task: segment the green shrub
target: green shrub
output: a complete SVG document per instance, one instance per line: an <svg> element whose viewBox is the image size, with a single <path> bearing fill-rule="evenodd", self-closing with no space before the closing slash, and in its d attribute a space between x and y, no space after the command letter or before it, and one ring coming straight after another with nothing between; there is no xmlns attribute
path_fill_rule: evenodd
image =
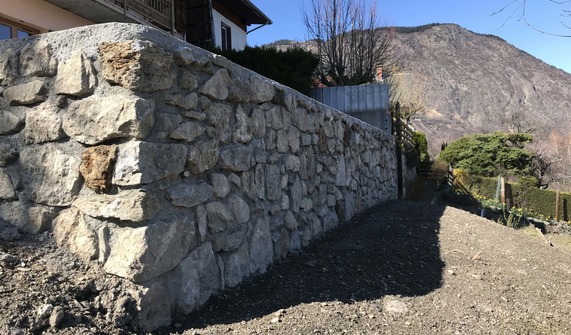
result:
<svg viewBox="0 0 571 335"><path fill-rule="evenodd" d="M212 50L217 53L242 66L258 73L266 77L307 95L311 86L311 78L317 66L318 62L317 56L300 48L293 48L286 51L279 51L273 48L251 47L247 47L241 51L232 50L230 51Z"/></svg>

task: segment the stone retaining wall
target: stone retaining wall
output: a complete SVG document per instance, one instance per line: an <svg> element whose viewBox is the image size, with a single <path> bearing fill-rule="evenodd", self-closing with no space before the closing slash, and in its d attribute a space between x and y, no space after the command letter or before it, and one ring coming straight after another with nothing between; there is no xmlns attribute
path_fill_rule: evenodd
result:
<svg viewBox="0 0 571 335"><path fill-rule="evenodd" d="M170 322L171 311L189 312L202 305L213 293L239 284L245 277L266 271L269 265L310 243L312 239L367 208L397 197L394 142L390 135L318 103L309 98L216 56L148 27L113 23L0 42L0 162L0 218L32 233L52 229L57 243L70 249L86 262L99 262L106 272L128 279L140 287L139 304L142 329L150 330Z"/></svg>

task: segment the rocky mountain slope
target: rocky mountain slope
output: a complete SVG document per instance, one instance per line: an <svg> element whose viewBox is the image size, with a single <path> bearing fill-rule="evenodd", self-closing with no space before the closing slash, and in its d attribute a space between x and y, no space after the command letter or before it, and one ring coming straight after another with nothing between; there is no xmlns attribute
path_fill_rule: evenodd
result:
<svg viewBox="0 0 571 335"><path fill-rule="evenodd" d="M571 133L571 74L556 68L518 49L496 36L476 34L453 24L445 24L411 28L398 28L395 37L395 54L401 68L412 77L424 83L426 110L413 117L412 123L418 129L425 132L433 148L444 142L449 142L467 133L506 130L517 128L524 130L535 129L534 134L537 140L542 141L554 128L563 134Z"/></svg>
<svg viewBox="0 0 571 335"><path fill-rule="evenodd" d="M571 74L547 64L510 44L497 36L474 33L454 24L431 24L426 26L407 28L395 28L394 55L402 76L407 76L407 82L418 81L414 89L423 88L426 109L411 119L413 126L426 133L434 155L439 152L442 142L450 142L466 134L477 132L520 130L526 131L532 129L537 142L545 141L554 130L565 137L571 135ZM281 50L294 46L311 48L311 43L280 40L269 45ZM569 42L562 38L562 43Z"/></svg>

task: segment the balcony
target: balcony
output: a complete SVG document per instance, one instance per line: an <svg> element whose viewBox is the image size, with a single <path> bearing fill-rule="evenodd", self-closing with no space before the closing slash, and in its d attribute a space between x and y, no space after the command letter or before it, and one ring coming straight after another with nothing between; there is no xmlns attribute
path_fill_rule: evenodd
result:
<svg viewBox="0 0 571 335"><path fill-rule="evenodd" d="M174 0L46 0L47 2L87 19L96 23L115 22L121 22L145 24L159 28L168 31L174 31L174 8L173 4Z"/></svg>

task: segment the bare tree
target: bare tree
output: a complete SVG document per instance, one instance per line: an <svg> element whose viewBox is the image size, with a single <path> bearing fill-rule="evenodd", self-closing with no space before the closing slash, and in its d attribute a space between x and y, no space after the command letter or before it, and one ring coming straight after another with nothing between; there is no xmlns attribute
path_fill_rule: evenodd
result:
<svg viewBox="0 0 571 335"><path fill-rule="evenodd" d="M389 86L390 103L392 112L408 122L412 116L426 108L426 81L419 75L411 71L401 71L398 67L394 66L389 77L387 77L385 81Z"/></svg>
<svg viewBox="0 0 571 335"><path fill-rule="evenodd" d="M311 0L309 9L303 10L303 20L310 38L316 43L317 51L320 58L317 73L322 83L328 86L334 86L353 85L372 82L375 77L377 68L387 66L391 57L393 34L390 29L381 29L375 6L367 9L364 4L363 0Z"/></svg>
<svg viewBox="0 0 571 335"><path fill-rule="evenodd" d="M563 37L571 37L571 35L566 33L559 33L551 31L547 31L529 22L527 18L529 13L528 6L528 0L509 0L511 1L497 11L491 14L492 16L497 15L507 15L507 17L500 28L504 26L508 21L515 17L517 21L522 21L532 29L544 34ZM559 21L563 29L571 29L571 0L550 0L546 1L544 2L549 2L554 6L560 7L560 17Z"/></svg>

